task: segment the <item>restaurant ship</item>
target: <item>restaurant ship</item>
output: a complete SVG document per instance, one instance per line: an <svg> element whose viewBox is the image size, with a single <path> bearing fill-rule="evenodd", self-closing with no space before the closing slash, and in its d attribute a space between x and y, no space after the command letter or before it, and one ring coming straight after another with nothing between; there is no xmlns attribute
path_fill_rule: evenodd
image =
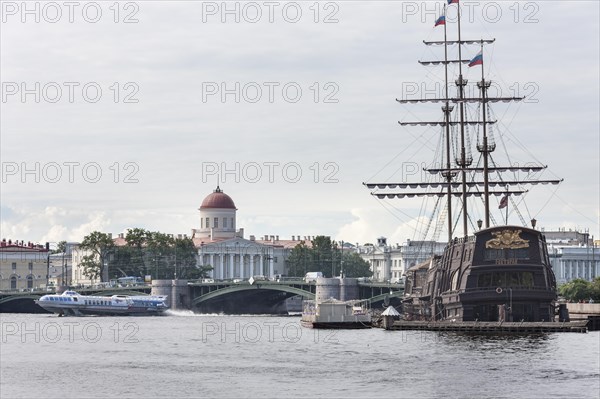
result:
<svg viewBox="0 0 600 399"><path fill-rule="evenodd" d="M499 164L492 155L496 148L496 139L492 128L496 123L490 107L491 103L519 101L524 97L495 97L487 94L492 82L484 77L484 48L496 39L466 40L462 38L459 0L449 0L435 26L444 28L444 39L439 41L424 41L425 45L444 48L443 60L419 61L422 65L443 65L445 86L440 98L396 99L400 104L437 103L442 105L443 117L437 121L398 122L403 126L440 127L440 147L432 168L424 168L430 178L423 182L383 183L364 183L377 198L434 197L438 200L426 231L435 224L434 237L438 236L445 223L448 235L447 244L442 254L407 269L403 304L403 317L407 320L454 321L553 321L556 295L556 282L549 260L544 234L535 229L536 219L531 218L531 227L523 227L527 224L517 206L515 198L527 193L525 186L540 184L558 184L563 180L541 180L536 177L546 166L529 163L524 166ZM463 64L481 68L481 80L477 82L478 95L467 95L468 83L463 74ZM446 12L456 6L457 40L448 40ZM470 198L479 198L483 204L483 220L478 220L475 227L469 213L475 205ZM496 223L490 210L492 198L502 212L500 223ZM522 226L508 225L509 207L519 216ZM453 66L453 73L457 74L452 96L449 89L449 66ZM480 155L474 166L471 148L475 146ZM453 198L459 207L457 218L453 218ZM456 231L462 218L462 235L458 238ZM470 48L471 57L463 59L463 52ZM453 59L448 58L449 48L458 56ZM477 135L476 146L471 143L471 135ZM506 132L495 134L500 140ZM525 174L525 178L513 178L519 174ZM405 191L392 193L393 188Z"/></svg>

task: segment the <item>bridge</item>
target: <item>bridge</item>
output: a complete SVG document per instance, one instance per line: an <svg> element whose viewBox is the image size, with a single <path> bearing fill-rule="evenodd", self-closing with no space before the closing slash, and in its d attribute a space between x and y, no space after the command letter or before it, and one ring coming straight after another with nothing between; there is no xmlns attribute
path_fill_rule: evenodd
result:
<svg viewBox="0 0 600 399"><path fill-rule="evenodd" d="M232 281L219 281L211 283L177 281L179 285L177 295L170 295L171 300L176 297L174 307L192 310L203 313L257 313L274 314L287 313L285 300L294 297L305 299L315 299L316 286L314 282L307 283L302 280L272 281L254 281L252 285L247 281L238 282ZM33 291L21 292L9 291L0 293L0 312L15 312L34 313L45 312L33 302L42 296L53 292L39 291ZM373 307L378 307L390 301L398 301L404 294L403 286L397 284L377 283L359 283L359 299L368 299ZM119 295L135 295L168 294L164 292L152 292L152 287L147 285L138 286L98 288L72 288L83 295L100 295L104 296Z"/></svg>
<svg viewBox="0 0 600 399"><path fill-rule="evenodd" d="M189 283L189 301L183 301L184 308L188 308L205 313L219 312L228 313L254 313L258 312L269 313L287 313L284 302L291 297L299 296L303 299L315 299L316 285L313 281L308 283L301 280L284 280L282 281L254 281L251 285L248 281L238 282ZM380 306L383 302L387 303L391 300L402 297L404 293L403 286L397 284L377 283L359 283L359 299L368 299L372 306Z"/></svg>

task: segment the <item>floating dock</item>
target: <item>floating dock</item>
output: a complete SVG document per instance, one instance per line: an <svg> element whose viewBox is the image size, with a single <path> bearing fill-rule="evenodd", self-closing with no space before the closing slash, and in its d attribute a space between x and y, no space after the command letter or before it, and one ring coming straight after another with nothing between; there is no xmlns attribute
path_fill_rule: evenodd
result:
<svg viewBox="0 0 600 399"><path fill-rule="evenodd" d="M587 333L587 321L565 322L439 322L417 321L393 321L392 323L382 320L374 326L390 330L415 330L438 331L463 332L486 333L496 333L500 334L505 333L539 333L564 332Z"/></svg>

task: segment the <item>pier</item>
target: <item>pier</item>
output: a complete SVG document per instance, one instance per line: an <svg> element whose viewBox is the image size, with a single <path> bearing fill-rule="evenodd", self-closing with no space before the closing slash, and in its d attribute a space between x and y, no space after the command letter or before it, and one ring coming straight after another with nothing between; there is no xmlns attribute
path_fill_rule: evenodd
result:
<svg viewBox="0 0 600 399"><path fill-rule="evenodd" d="M460 332L485 333L503 334L504 333L521 333L525 334L538 333L566 332L583 333L587 333L587 321L563 322L438 322L416 321L395 321L391 324L386 325L380 321L375 325L389 330L414 330L437 331Z"/></svg>

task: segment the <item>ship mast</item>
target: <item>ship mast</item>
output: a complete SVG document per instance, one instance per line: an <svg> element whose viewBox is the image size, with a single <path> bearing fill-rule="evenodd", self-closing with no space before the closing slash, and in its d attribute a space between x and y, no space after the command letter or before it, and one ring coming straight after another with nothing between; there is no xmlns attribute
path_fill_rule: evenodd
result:
<svg viewBox="0 0 600 399"><path fill-rule="evenodd" d="M445 94L446 100L445 105L442 109L445 115L446 147L446 168L451 170L451 156L450 151L451 147L450 132L450 115L453 110L453 106L450 106L449 102L448 81L448 53L447 30L447 26L444 20L444 59L445 81ZM447 196L448 242L452 242L453 234L452 201L452 189L451 185L452 179L452 173L448 171L441 174L446 178L448 186L447 189ZM444 5L444 10L443 14L445 19L446 13L446 5Z"/></svg>
<svg viewBox="0 0 600 399"><path fill-rule="evenodd" d="M504 180L500 174L504 172L524 172L529 173L542 171L547 167L542 165L514 166L490 165L490 153L495 150L495 144L488 136L487 126L497 122L488 119L488 107L490 103L520 101L524 97L489 97L487 91L492 82L485 80L483 64L483 45L494 43L495 39L463 40L461 30L460 7L457 0L449 0L448 4L457 4L458 40L448 40L445 16L448 8L444 6L444 15L437 20L435 25L444 24L444 41L423 41L427 45L444 45L444 60L418 61L423 65L445 65L445 98L396 99L400 104L419 103L441 103L444 116L443 121L399 121L400 126L443 126L446 135L445 146L446 163L440 168L425 168L424 170L433 175L441 176L441 182L434 181L414 183L405 182L399 183L362 183L370 189L389 189L442 188L442 191L402 192L370 192L379 199L423 197L447 197L448 234L448 242L453 241L452 197L462 198L463 235L468 236L468 218L467 197L483 196L485 208L485 228L490 227L490 196L518 196L528 192L518 187L527 184L558 184L563 180L540 180L526 179ZM473 158L467 150L466 127L471 125L482 126L483 137L481 147L478 142L477 148L483 158L483 168L471 166ZM482 95L472 98L465 96L465 88L468 82L463 77L462 64L481 65L481 81L477 83ZM455 82L458 89L457 96L450 97L449 92L448 64L459 63L458 77ZM481 120L466 120L465 113L465 103L480 103L483 112ZM451 126L460 125L460 149L454 149L455 168L451 162ZM481 52L473 59L462 59L462 45L480 45ZM448 45L458 45L458 59L448 60ZM451 113L454 109L453 103L458 103L459 121L451 121ZM483 173L483 181L468 180L467 176L476 176ZM490 173L498 173L499 180L490 181ZM490 187L506 188L504 190L490 191ZM460 173L460 181L452 181ZM477 189L483 185L483 193ZM510 186L518 186L511 191Z"/></svg>
<svg viewBox="0 0 600 399"><path fill-rule="evenodd" d="M463 227L463 234L466 238L468 234L468 224L467 201L466 172L465 168L468 166L466 156L464 124L464 88L467 83L467 81L463 79L462 70L462 63L459 61L459 75L456 84L459 88L459 99L460 127L460 137L461 145L459 166L462 168L461 174L462 188L462 205ZM459 60L462 60L461 26L460 7L457 1L458 37L458 48ZM452 0L451 4L454 3Z"/></svg>
<svg viewBox="0 0 600 399"><path fill-rule="evenodd" d="M481 82L478 82L478 86L481 90L482 102L483 140L482 146L478 146L478 150L483 154L484 195L485 219L485 228L489 228L490 226L489 180L489 153L495 150L495 145L488 145L487 125L486 121L487 115L487 109L486 92L492 82L486 82L484 76L484 67L482 62L481 67ZM483 42L481 45L481 56L483 59Z"/></svg>

